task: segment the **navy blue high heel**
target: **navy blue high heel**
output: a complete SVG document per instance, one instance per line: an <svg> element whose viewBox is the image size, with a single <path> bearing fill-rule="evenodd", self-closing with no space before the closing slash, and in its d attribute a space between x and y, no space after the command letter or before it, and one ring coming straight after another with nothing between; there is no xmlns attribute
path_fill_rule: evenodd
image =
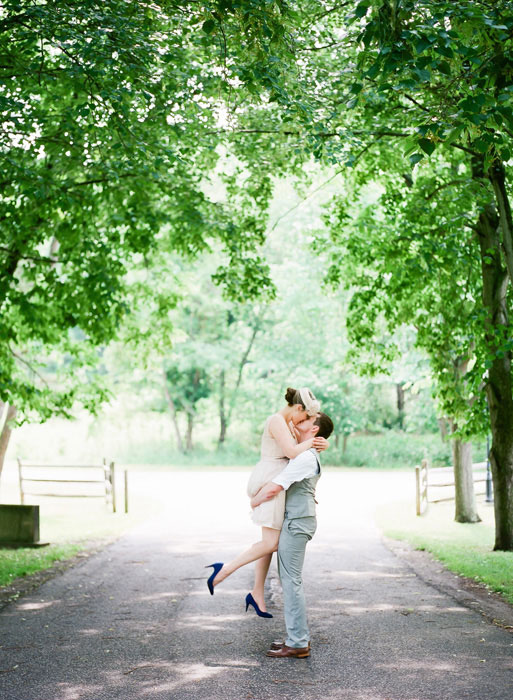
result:
<svg viewBox="0 0 513 700"><path fill-rule="evenodd" d="M214 570L213 572L207 581L207 585L211 595L214 595L214 589L213 582L217 574L223 566L223 563L218 562L211 565L206 566L205 568L210 568L211 566Z"/></svg>
<svg viewBox="0 0 513 700"><path fill-rule="evenodd" d="M273 618L272 614L266 612L262 612L253 597L251 593L248 593L245 600L246 604L246 613L250 604L253 606L257 615L264 618Z"/></svg>

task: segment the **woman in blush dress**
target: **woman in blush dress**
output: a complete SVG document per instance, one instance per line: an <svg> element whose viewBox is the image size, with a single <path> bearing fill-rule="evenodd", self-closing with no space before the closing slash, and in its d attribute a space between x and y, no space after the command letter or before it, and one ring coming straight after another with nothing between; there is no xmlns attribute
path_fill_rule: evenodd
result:
<svg viewBox="0 0 513 700"><path fill-rule="evenodd" d="M317 415L320 409L320 404L309 389L305 387L298 390L288 387L285 397L287 404L281 411L270 416L265 423L261 445L261 457L252 472L248 484L247 493L251 500L263 485L278 475L292 458L313 447L320 451L326 449L328 442L323 438L312 438L299 444L294 426L310 416ZM273 553L277 550L280 533L284 517L285 499L285 491L282 490L277 496L253 509L251 515L253 522L261 527L262 539L228 563L224 564L220 562L210 565L214 570L207 583L212 596L215 587L240 567L256 560L254 587L246 598L246 611L251 604L260 617L272 617L266 610L264 595L264 586Z"/></svg>

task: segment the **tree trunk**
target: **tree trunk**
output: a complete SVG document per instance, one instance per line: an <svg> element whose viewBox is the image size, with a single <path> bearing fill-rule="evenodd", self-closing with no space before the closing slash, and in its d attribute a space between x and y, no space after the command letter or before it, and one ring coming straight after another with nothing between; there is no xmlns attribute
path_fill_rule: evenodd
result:
<svg viewBox="0 0 513 700"><path fill-rule="evenodd" d="M0 478L2 471L4 462L12 430L12 421L15 419L17 410L15 406L3 403L0 403Z"/></svg>
<svg viewBox="0 0 513 700"><path fill-rule="evenodd" d="M510 282L513 282L513 221L511 208L506 187L506 174L504 165L501 160L497 159L488 171L488 175L494 190L497 208L499 212L499 220L498 224L501 235L502 250L509 275Z"/></svg>
<svg viewBox="0 0 513 700"><path fill-rule="evenodd" d="M165 396L170 410L173 424L177 443L178 450L183 453L185 451L181 434L178 423L177 416L176 408L168 387L167 380L167 376L164 368L163 370L164 388Z"/></svg>
<svg viewBox="0 0 513 700"><path fill-rule="evenodd" d="M187 412L187 421L186 444L186 450L190 452L193 448L192 436L193 430L194 414L190 412Z"/></svg>
<svg viewBox="0 0 513 700"><path fill-rule="evenodd" d="M486 383L492 438L492 446L490 452L490 461L494 490L495 532L495 550L513 551L513 405L511 367L511 353L500 348L501 338L505 336L508 326L508 317L506 299L508 284L508 272L502 263L499 227L499 218L493 206L487 206L480 215L478 225L483 285L483 302L487 311L486 330L486 339L491 362ZM495 176L491 172L490 179Z"/></svg>
<svg viewBox="0 0 513 700"><path fill-rule="evenodd" d="M452 442L453 463L455 486L455 521L462 523L474 523L482 521L477 512L473 479L472 460L472 446L470 442L465 442L460 439L454 438ZM453 431L457 428L453 423Z"/></svg>
<svg viewBox="0 0 513 700"><path fill-rule="evenodd" d="M220 411L220 418L221 422L220 429L219 445L224 442L228 428L231 422L232 415L236 402L238 393L242 380L244 368L249 361L249 357L256 338L261 328L262 321L262 317L258 317L255 322L250 339L239 363L237 379L233 390L229 399L228 411L224 415L224 420ZM223 383L221 387L224 395L223 402L223 411L225 410L224 405L224 399L226 395L225 390L225 376L223 369L222 376Z"/></svg>
<svg viewBox="0 0 513 700"><path fill-rule="evenodd" d="M447 419L444 417L440 418L438 418L437 421L439 426L441 437L443 442L446 442L448 434L448 430Z"/></svg>
<svg viewBox="0 0 513 700"><path fill-rule="evenodd" d="M404 430L405 400L404 383L402 382L397 382L396 385L397 403L398 419L398 423L400 430Z"/></svg>
<svg viewBox="0 0 513 700"><path fill-rule="evenodd" d="M0 273L0 309L2 308L11 287L13 277L21 257L20 252L14 248L8 252L8 262L5 267Z"/></svg>
<svg viewBox="0 0 513 700"><path fill-rule="evenodd" d="M219 383L220 387L219 400L219 409L220 427L220 431L218 441L218 450L224 444L228 425L225 407L225 370L223 369L220 373L220 379Z"/></svg>
<svg viewBox="0 0 513 700"><path fill-rule="evenodd" d="M343 438L343 442L342 453L345 454L346 452L347 447L347 443L349 435L348 434L344 434Z"/></svg>

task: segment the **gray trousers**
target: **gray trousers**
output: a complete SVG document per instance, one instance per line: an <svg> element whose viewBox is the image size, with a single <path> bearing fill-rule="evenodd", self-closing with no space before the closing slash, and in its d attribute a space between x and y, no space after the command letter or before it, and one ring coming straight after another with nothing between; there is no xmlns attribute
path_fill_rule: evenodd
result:
<svg viewBox="0 0 513 700"><path fill-rule="evenodd" d="M316 518L311 516L284 520L280 535L278 551L278 569L283 591L284 611L287 636L285 643L288 647L303 648L307 646L310 639L309 629L307 624L306 607L302 577L302 570L307 542L312 538L316 529Z"/></svg>

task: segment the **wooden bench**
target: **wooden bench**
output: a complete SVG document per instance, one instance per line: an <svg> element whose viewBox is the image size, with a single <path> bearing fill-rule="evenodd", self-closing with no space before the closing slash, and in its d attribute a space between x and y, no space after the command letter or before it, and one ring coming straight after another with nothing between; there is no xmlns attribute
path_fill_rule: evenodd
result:
<svg viewBox="0 0 513 700"><path fill-rule="evenodd" d="M18 467L20 498L21 504L25 505L25 496L36 496L64 498L100 498L105 499L106 504L112 506L112 512L116 512L115 466L113 461L108 464L105 459L101 465L77 465L63 464L55 465L24 462L17 458ZM54 487L50 492L39 489L35 492L25 489L28 484L42 486L47 489L51 483ZM96 486L97 493L91 493L91 485ZM63 478L54 478L53 471L57 476L62 471Z"/></svg>
<svg viewBox="0 0 513 700"><path fill-rule="evenodd" d="M441 489L455 486L454 477L454 471L452 466L432 468L428 467L428 459L423 459L420 466L415 466L416 482L416 515L422 515L426 510L429 503L436 503L455 499L454 493L448 496L442 494ZM483 483L487 483L487 462L474 463L472 466L474 472L473 477L474 484ZM487 491L478 491L476 495L488 495ZM436 489L434 497L432 495L432 489Z"/></svg>

